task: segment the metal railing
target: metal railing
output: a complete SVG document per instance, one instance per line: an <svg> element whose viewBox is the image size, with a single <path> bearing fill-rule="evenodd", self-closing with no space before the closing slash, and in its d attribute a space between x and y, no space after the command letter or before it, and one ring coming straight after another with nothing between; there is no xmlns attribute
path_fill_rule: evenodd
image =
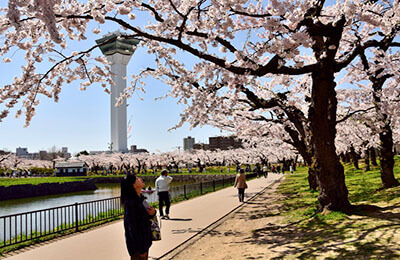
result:
<svg viewBox="0 0 400 260"><path fill-rule="evenodd" d="M0 216L0 248L2 248L32 240L36 240L49 235L71 230L79 231L79 227L106 220L123 215L123 209L120 202L120 197L114 197L112 198L73 204L10 215ZM189 184L181 186L172 187L170 191L172 199L181 196L185 199L199 195L201 195L207 192L214 191L219 187L223 187L233 185L235 176L227 178L223 178L219 180ZM246 178L251 178L256 177L256 174L248 174ZM155 192L149 196L157 196ZM156 201L154 197L148 201Z"/></svg>
<svg viewBox="0 0 400 260"><path fill-rule="evenodd" d="M120 196L112 198L68 205L40 210L4 216L0 216L0 248L28 241L38 239L53 234L74 229L79 232L79 226L87 225L119 216L123 214L123 210L120 205Z"/></svg>

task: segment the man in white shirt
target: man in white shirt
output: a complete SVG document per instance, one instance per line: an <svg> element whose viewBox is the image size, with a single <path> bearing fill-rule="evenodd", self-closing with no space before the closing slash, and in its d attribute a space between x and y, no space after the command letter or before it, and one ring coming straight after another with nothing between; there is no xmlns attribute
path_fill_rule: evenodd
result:
<svg viewBox="0 0 400 260"><path fill-rule="evenodd" d="M169 219L170 202L170 198L169 193L170 184L173 178L170 176L168 176L168 173L165 169L161 171L161 176L156 179L155 184L159 200L159 207L160 215L162 219ZM163 209L164 203L166 207L166 214L164 217Z"/></svg>
<svg viewBox="0 0 400 260"><path fill-rule="evenodd" d="M265 165L263 165L262 169L264 177L267 178L268 176L268 167Z"/></svg>

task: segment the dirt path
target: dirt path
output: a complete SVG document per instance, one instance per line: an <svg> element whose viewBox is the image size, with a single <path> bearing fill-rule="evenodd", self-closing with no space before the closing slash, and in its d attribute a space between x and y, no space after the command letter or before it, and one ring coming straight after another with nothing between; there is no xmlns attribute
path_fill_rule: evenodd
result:
<svg viewBox="0 0 400 260"><path fill-rule="evenodd" d="M279 195L276 190L281 180L250 201L246 202L241 208L229 215L186 245L182 246L163 259L183 260L192 259L212 260L249 259L349 259L400 259L400 203L389 204L385 203L379 203L367 206L371 210L363 210L361 214L356 213L346 216L343 221L335 222L321 222L317 219L303 218L306 227L300 230L295 225L299 223L288 224L284 222L284 217L279 214L284 211L281 200L283 195ZM366 206L358 205L361 209Z"/></svg>
<svg viewBox="0 0 400 260"><path fill-rule="evenodd" d="M194 239L188 244L176 250L163 259L185 260L191 259L270 259L279 256L288 249L286 243L280 243L280 238L271 237L264 232L270 227L275 229L277 224L281 223L282 218L279 214L279 209L276 202L279 198L275 191L279 185L279 181L252 200L244 203L246 204L237 211L231 214L211 228L208 232Z"/></svg>

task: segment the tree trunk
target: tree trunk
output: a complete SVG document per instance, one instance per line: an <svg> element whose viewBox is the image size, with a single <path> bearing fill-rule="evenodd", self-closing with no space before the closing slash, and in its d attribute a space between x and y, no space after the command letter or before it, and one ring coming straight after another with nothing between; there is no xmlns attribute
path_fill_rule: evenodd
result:
<svg viewBox="0 0 400 260"><path fill-rule="evenodd" d="M370 154L371 164L374 166L378 166L376 159L376 155L375 148L373 147L371 148L370 149Z"/></svg>
<svg viewBox="0 0 400 260"><path fill-rule="evenodd" d="M387 123L382 131L379 135L381 143L380 153L381 175L382 183L384 188L388 188L392 187L399 186L399 182L395 179L393 171L394 165L393 141L392 135L392 131L389 123Z"/></svg>
<svg viewBox="0 0 400 260"><path fill-rule="evenodd" d="M340 160L344 163L345 163L345 156L343 152L342 151L339 155Z"/></svg>
<svg viewBox="0 0 400 260"><path fill-rule="evenodd" d="M292 140L293 141L289 143L295 147L302 157L306 165L309 169L308 174L309 172L308 178L309 186L311 190L316 190L318 186L316 173L318 169L316 168L312 168L312 164L313 150L311 145L307 145L306 141L303 139L301 139L299 133L288 126L285 126L285 130L290 136ZM297 160L297 155L296 157L296 162ZM294 165L296 164L295 162Z"/></svg>
<svg viewBox="0 0 400 260"><path fill-rule="evenodd" d="M350 161L350 156L351 158L350 153L346 152L344 156L344 163L349 163Z"/></svg>
<svg viewBox="0 0 400 260"><path fill-rule="evenodd" d="M365 171L370 171L370 160L369 149L367 149L369 148L365 149L365 153L364 157L365 156L364 160L365 164Z"/></svg>
<svg viewBox="0 0 400 260"><path fill-rule="evenodd" d="M312 166L320 169L317 177L319 189L319 201L321 210L325 209L343 211L348 209L351 205L348 199L348 191L345 184L344 169L340 162L336 152L335 144L336 128L336 117L337 101L336 97L333 66L328 63L333 61L320 61L320 68L312 73L313 82L312 91L312 100L309 111L309 119L311 123L312 141L314 148L315 155Z"/></svg>
<svg viewBox="0 0 400 260"><path fill-rule="evenodd" d="M359 170L357 169L359 169L358 158L358 157L353 146L351 146L350 149L350 155L352 159L355 169Z"/></svg>
<svg viewBox="0 0 400 260"><path fill-rule="evenodd" d="M310 190L316 191L318 187L317 174L313 168L309 167L308 172L308 181Z"/></svg>

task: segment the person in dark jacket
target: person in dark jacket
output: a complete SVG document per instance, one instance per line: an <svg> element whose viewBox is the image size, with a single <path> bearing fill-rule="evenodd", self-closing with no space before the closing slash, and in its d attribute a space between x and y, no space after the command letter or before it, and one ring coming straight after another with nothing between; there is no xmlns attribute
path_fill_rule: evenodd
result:
<svg viewBox="0 0 400 260"><path fill-rule="evenodd" d="M154 216L156 213L155 209L151 206L145 207L144 201L145 199L141 192L145 185L142 179L133 175L128 175L123 180L121 184L121 201L124 206L124 224L126 244L131 260L144 260L148 259L148 253L149 249L152 244L152 239L150 217Z"/></svg>

